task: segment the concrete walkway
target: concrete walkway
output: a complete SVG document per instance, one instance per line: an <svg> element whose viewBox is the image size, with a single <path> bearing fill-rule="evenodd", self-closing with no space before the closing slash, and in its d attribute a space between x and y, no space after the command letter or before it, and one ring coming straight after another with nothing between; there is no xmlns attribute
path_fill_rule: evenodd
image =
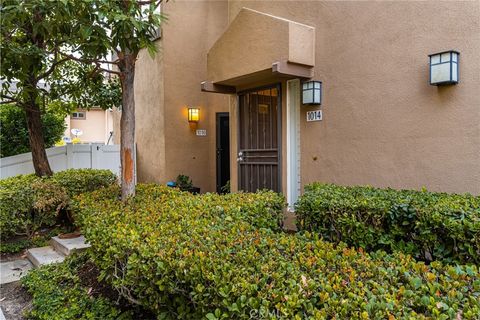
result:
<svg viewBox="0 0 480 320"><path fill-rule="evenodd" d="M19 259L12 261L4 262L0 263L0 285L17 281L28 272L28 270L32 269L33 265L29 260L25 259Z"/></svg>
<svg viewBox="0 0 480 320"><path fill-rule="evenodd" d="M65 258L67 256L76 251L81 251L90 247L83 236L80 236L68 239L64 239L57 237L52 237L50 246L28 249L27 252L27 259L21 259L0 263L0 285L18 281L31 269L43 265L62 262Z"/></svg>
<svg viewBox="0 0 480 320"><path fill-rule="evenodd" d="M0 320L6 320L2 310L0 307Z"/></svg>

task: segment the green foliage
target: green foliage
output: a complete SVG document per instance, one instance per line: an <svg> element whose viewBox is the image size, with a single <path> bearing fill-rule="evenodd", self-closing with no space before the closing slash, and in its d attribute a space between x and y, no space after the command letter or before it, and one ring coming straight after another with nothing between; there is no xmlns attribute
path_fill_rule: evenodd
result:
<svg viewBox="0 0 480 320"><path fill-rule="evenodd" d="M41 226L50 226L54 224L60 211L68 209L71 197L75 195L111 185L116 179L115 175L109 170L77 169L72 169L56 173L51 177L40 178L32 174L28 175L22 175L0 180L0 228L2 232L1 236L4 239L16 234L26 234L30 239Z"/></svg>
<svg viewBox="0 0 480 320"><path fill-rule="evenodd" d="M66 320L70 319L74 320L81 319L117 319L121 318L125 319L130 318L129 314L124 314L109 300L101 296L96 297L90 294L89 288L82 284L79 274L81 268L88 262L88 257L84 254L69 256L63 263L45 266L38 269L31 270L26 276L22 278L22 283L32 296L32 308L27 315L28 319L49 320L53 319Z"/></svg>
<svg viewBox="0 0 480 320"><path fill-rule="evenodd" d="M69 197L72 197L79 194L92 191L114 184L116 181L116 176L109 170L81 169L70 169L68 170L60 171L54 174L50 179L54 184L65 189Z"/></svg>
<svg viewBox="0 0 480 320"><path fill-rule="evenodd" d="M364 248L369 251L381 249L388 252L401 251L410 254L421 260L444 260L445 262L480 263L480 197L466 194L462 195L407 190L379 189L371 187L346 187L327 184L315 183L305 187L305 193L296 204L297 224L298 229L317 232L326 240L336 242L342 241L350 245Z"/></svg>
<svg viewBox="0 0 480 320"><path fill-rule="evenodd" d="M91 257L101 270L101 276L126 296L155 312L158 318L185 319L302 319L306 318L371 319L450 319L454 318L475 319L480 311L480 275L477 266L443 266L439 261L427 266L403 254L388 255L380 252L371 255L348 248L343 244L336 246L308 233L298 234L284 234L278 224L284 202L283 198L272 192L262 192L254 194L231 194L224 196L209 194L195 196L170 188L152 185L138 185L136 197L123 204L118 198L120 192L116 186L80 196L77 203L80 224L88 241L92 244Z"/></svg>
<svg viewBox="0 0 480 320"><path fill-rule="evenodd" d="M49 245L51 238L60 234L61 233L67 232L67 228L60 228L56 227L49 230L45 233L34 235L31 239L25 238L16 238L9 241L0 241L0 253L9 254L13 254L21 252L26 249L36 247L41 247Z"/></svg>
<svg viewBox="0 0 480 320"><path fill-rule="evenodd" d="M89 20L84 20L84 24L83 28L85 35L84 40L86 45L80 49L86 57L105 58L109 52L121 52L122 56L129 54L137 54L141 49L146 48L152 57L156 52L156 48L154 43L160 23L165 17L157 9L162 0L158 0L144 1L145 4L141 4L141 1L124 1L94 0L92 8L95 10L94 15L84 17ZM110 30L107 35L105 29Z"/></svg>
<svg viewBox="0 0 480 320"><path fill-rule="evenodd" d="M185 191L187 191L193 187L193 185L192 181L189 176L181 174L177 176L176 181L176 187L180 188L180 190Z"/></svg>
<svg viewBox="0 0 480 320"><path fill-rule="evenodd" d="M9 104L0 106L0 122L2 127L0 133L0 157L7 157L31 151L30 148L28 132L24 110L12 104ZM52 147L63 135L65 128L65 122L63 116L53 113L47 113L42 114L41 118L43 126L43 132L45 143L45 147Z"/></svg>
<svg viewBox="0 0 480 320"><path fill-rule="evenodd" d="M65 117L67 110L72 110L73 106L84 108L97 107L107 108L120 105L121 98L120 87L118 79L106 79L97 66L78 59L74 54L80 46L85 47L84 40L86 33L93 37L105 34L105 30L98 26L92 26L89 19L94 16L92 13L93 7L91 2L70 0L62 1L38 0L23 1L15 0L1 0L0 12L2 20L0 32L1 69L2 83L2 98L8 101L15 101L19 107L29 106L34 98L35 103L45 108L49 104L53 104L55 112L60 110Z"/></svg>
<svg viewBox="0 0 480 320"><path fill-rule="evenodd" d="M228 180L225 185L221 187L221 192L224 193L230 193L231 191L230 180Z"/></svg>

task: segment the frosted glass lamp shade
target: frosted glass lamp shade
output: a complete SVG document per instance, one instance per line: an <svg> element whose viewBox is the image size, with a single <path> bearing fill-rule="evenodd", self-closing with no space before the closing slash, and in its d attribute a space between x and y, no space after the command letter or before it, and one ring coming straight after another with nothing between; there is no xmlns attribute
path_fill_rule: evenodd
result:
<svg viewBox="0 0 480 320"><path fill-rule="evenodd" d="M451 51L442 52L434 54L429 55L430 61L430 85L442 85L457 84L459 80L459 52L451 50Z"/></svg>
<svg viewBox="0 0 480 320"><path fill-rule="evenodd" d="M322 82L318 81L308 81L303 83L302 90L302 102L303 104L312 105L319 105L321 104L322 94Z"/></svg>

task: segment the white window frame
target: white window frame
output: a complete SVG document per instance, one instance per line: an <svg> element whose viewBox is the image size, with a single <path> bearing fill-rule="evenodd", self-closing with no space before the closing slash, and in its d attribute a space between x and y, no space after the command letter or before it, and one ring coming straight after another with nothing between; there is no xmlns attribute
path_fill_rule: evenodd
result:
<svg viewBox="0 0 480 320"><path fill-rule="evenodd" d="M71 119L78 120L86 120L86 112L84 111L76 111L71 114ZM84 115L82 116L79 115Z"/></svg>

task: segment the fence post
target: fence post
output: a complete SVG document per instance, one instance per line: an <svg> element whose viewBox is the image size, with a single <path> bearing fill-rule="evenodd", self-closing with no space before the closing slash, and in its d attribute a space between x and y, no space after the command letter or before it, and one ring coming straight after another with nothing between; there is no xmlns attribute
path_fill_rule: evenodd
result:
<svg viewBox="0 0 480 320"><path fill-rule="evenodd" d="M73 149L74 145L72 144L67 144L66 147L67 165L67 169L73 168L74 166L74 154Z"/></svg>

